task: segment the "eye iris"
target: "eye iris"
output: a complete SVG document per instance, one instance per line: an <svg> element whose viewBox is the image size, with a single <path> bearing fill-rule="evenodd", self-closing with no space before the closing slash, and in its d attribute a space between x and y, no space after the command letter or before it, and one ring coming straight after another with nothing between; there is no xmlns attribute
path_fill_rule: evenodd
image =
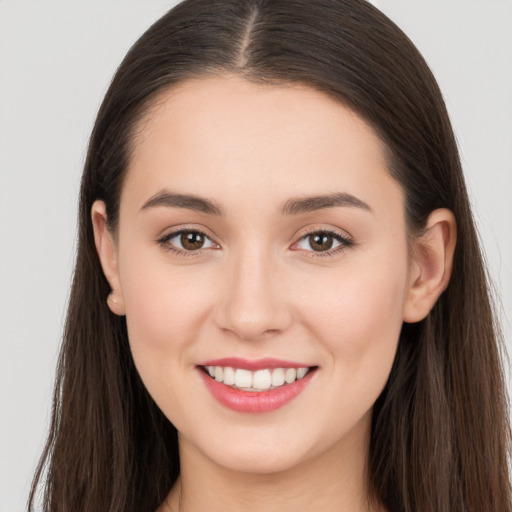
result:
<svg viewBox="0 0 512 512"><path fill-rule="evenodd" d="M311 248L315 251L324 251L328 250L332 247L333 243L333 238L331 234L325 233L318 233L310 236L310 244Z"/></svg>
<svg viewBox="0 0 512 512"><path fill-rule="evenodd" d="M199 249L203 246L205 237L201 233L195 232L183 232L180 237L180 241L183 247L188 250L195 250Z"/></svg>

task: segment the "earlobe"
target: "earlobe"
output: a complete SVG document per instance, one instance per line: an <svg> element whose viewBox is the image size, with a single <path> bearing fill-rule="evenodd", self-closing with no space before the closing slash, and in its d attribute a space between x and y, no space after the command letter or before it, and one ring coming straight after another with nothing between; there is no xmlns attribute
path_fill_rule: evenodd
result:
<svg viewBox="0 0 512 512"><path fill-rule="evenodd" d="M107 299L107 303L110 309L114 314L121 315L125 315L125 309L119 274L116 245L112 234L108 228L107 223L106 207L104 201L96 200L92 206L91 213L96 248L104 274L112 290Z"/></svg>
<svg viewBox="0 0 512 512"><path fill-rule="evenodd" d="M456 222L453 213L447 209L437 209L430 214L425 231L414 242L413 252L407 291L404 304L403 321L411 323L420 321L426 317L443 291L447 288L451 276L456 242Z"/></svg>

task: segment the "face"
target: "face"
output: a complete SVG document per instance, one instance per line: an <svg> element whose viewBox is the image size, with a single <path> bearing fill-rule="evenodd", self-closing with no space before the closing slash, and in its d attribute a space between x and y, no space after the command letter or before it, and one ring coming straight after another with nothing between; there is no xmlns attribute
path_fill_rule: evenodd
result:
<svg viewBox="0 0 512 512"><path fill-rule="evenodd" d="M268 472L283 470L330 453L367 450L372 406L386 383L395 354L404 315L410 273L402 188L389 176L380 139L358 115L315 90L299 86L280 87L256 85L235 77L214 77L186 82L165 94L141 126L121 196L119 224L115 242L115 265L109 279L127 321L131 349L140 376L155 401L180 433L180 443L219 465L236 470Z"/></svg>

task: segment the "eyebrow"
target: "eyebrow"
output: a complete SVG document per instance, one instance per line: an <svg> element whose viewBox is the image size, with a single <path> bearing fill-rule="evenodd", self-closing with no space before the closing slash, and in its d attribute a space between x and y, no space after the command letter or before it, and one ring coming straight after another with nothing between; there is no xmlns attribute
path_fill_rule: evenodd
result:
<svg viewBox="0 0 512 512"><path fill-rule="evenodd" d="M347 193L334 193L287 200L280 211L284 215L296 215L333 207L353 207L362 209L371 212L372 210L369 205L351 194ZM193 210L212 215L224 216L225 214L221 206L216 203L212 200L191 194L185 194L175 193L164 190L157 193L147 200L141 208L141 211L159 207L183 208Z"/></svg>
<svg viewBox="0 0 512 512"><path fill-rule="evenodd" d="M157 207L171 207L184 208L199 211L208 214L222 216L224 215L222 208L213 201L208 199L193 195L187 194L172 193L164 190L159 192L151 197L148 201L145 202L140 211L142 211Z"/></svg>
<svg viewBox="0 0 512 512"><path fill-rule="evenodd" d="M351 194L347 193L334 193L289 200L285 203L282 209L282 213L285 215L293 215L310 212L323 209L337 207L356 207L371 212L372 210L369 205Z"/></svg>

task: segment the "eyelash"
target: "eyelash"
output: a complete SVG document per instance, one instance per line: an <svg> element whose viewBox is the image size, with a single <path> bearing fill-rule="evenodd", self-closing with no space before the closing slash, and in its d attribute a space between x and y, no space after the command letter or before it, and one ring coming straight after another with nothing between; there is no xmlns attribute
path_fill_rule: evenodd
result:
<svg viewBox="0 0 512 512"><path fill-rule="evenodd" d="M328 235L333 237L340 244L338 247L324 251L315 251L313 250L305 252L311 253L309 257L332 257L355 245L352 240L335 231L327 229L314 229L302 235L298 241L293 244L295 245L308 238L314 235ZM210 236L200 229L195 228L191 229L181 229L168 233L156 241L167 251L173 254L183 257L194 257L202 254L203 249L191 250L190 251L177 248L169 243L170 240L184 233L189 233L198 234L209 240L213 243Z"/></svg>
<svg viewBox="0 0 512 512"><path fill-rule="evenodd" d="M332 236L333 239L340 243L338 247L324 251L307 251L311 257L320 258L327 257L331 257L337 255L347 249L354 246L355 244L352 240L347 237L342 235L338 232L332 230L326 229L314 229L302 235L298 241L293 245L295 245L305 239L314 235L327 235Z"/></svg>
<svg viewBox="0 0 512 512"><path fill-rule="evenodd" d="M200 249L192 251L189 251L177 248L169 243L170 240L184 233L191 233L200 235L207 239L211 241L211 237L201 230L196 228L186 229L180 229L169 233L165 235L159 239L157 241L165 250L175 255L183 257L194 257L199 255L204 251Z"/></svg>

